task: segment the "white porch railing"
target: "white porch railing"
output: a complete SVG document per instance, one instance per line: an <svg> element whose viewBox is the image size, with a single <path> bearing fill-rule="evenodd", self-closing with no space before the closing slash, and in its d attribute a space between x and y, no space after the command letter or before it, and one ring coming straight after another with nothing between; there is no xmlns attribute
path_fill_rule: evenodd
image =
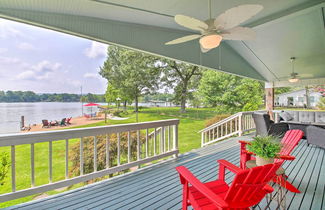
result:
<svg viewBox="0 0 325 210"><path fill-rule="evenodd" d="M178 147L178 128L179 120L176 119L172 120L167 120L138 123L107 126L54 131L0 135L0 147L10 147L11 155L11 180L12 192L0 195L0 202L7 201L68 186L111 174L173 155L175 157L179 154ZM30 145L30 163L23 163L30 166L30 187L25 189L16 190L16 147L20 145ZM38 154L35 151L35 145L42 142L48 142L48 175L49 179L47 184L35 186L35 158ZM65 179L58 181L53 181L53 142L61 140L65 148L63 155L65 159L63 166L65 169ZM69 148L75 140L80 141L80 174L73 177L69 177ZM84 172L84 146L85 136L90 141L94 141L93 156L93 172L87 173ZM98 170L98 153L97 148L99 135L103 138L104 134L105 154L106 167L102 170ZM116 161L111 164L110 148L116 148ZM110 141L110 137L113 133L116 138L115 142ZM127 145L127 150L121 151L121 144ZM132 141L136 141L136 149L132 148ZM121 134L123 134L128 137L122 141ZM131 158L132 154L136 154L136 158ZM133 133L136 137L132 139L131 134Z"/></svg>
<svg viewBox="0 0 325 210"><path fill-rule="evenodd" d="M240 136L246 132L247 132L251 131L255 129L255 124L253 120L252 115L253 111L249 112L240 112L230 116L200 131L201 135L201 147L205 146L212 143L228 138L235 135L239 135Z"/></svg>

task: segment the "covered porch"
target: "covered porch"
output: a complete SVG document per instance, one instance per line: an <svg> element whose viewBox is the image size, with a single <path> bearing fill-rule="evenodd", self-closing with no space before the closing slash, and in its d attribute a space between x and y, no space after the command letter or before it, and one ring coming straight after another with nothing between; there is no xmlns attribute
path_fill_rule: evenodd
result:
<svg viewBox="0 0 325 210"><path fill-rule="evenodd" d="M137 50L203 67L258 80L266 83L266 103L268 109L272 109L274 102L274 87L293 85L287 81L292 72L291 56L296 58L295 70L300 76L297 85L323 84L325 80L325 59L324 0L297 0L271 2L267 0L255 1L264 7L264 11L243 25L254 29L257 33L257 39L252 41L224 41L218 48L205 53L201 53L199 43L194 41L172 46L166 46L165 42L194 32L177 25L174 21L174 15L179 14L194 16L202 21L207 19L208 2L198 1L152 1L129 1L87 0L73 1L3 0L0 4L0 17L106 43ZM178 152L178 120L165 121L118 126L109 126L85 129L81 129L20 136L5 135L0 137L0 146L9 147L13 164L11 169L12 193L0 195L0 201L6 201L82 182L110 174L136 166L172 156L177 157ZM240 113L203 131L201 142L203 147L178 157L119 176L81 188L46 198L10 207L12 209L58 209L62 208L73 209L179 209L181 205L181 187L175 167L179 165L186 165L202 182L217 178L218 167L215 161L219 159L225 159L239 166L239 139L250 139L250 135L239 137L231 137L255 130L250 114ZM301 194L286 192L286 205L288 209L325 209L324 150L313 146L308 146L303 139L293 153L297 160L290 162L286 162L284 166L290 181L301 190ZM64 155L65 179L58 182L52 182L52 165L53 149L52 142L59 140L64 142L65 150L69 151L69 140L80 139L81 146L84 137L92 137L91 141L97 142L96 135L116 134L117 156L113 168L108 160L104 169L97 172L97 150L94 146L94 171L88 174L83 174L83 147L80 146L80 176L71 178L68 173L68 151ZM23 144L30 144L31 189L23 190L16 190L16 173L15 163L16 147ZM42 142L48 144L49 174L49 185L35 186L34 161L34 144ZM119 148L121 142L120 135L123 131L127 137L134 132L136 159L132 160L131 149L125 150L126 157L122 158ZM215 0L212 4L214 17L228 9L238 5L238 1L233 0L229 1ZM276 209L277 203L273 200L269 205L264 199L258 206L263 209L267 206L271 209ZM106 138L106 160L110 159L109 146L111 142ZM233 174L227 173L227 180L231 182ZM130 148L130 138L124 138L127 143ZM253 2L246 0L240 3L248 4Z"/></svg>
<svg viewBox="0 0 325 210"><path fill-rule="evenodd" d="M158 164L143 168L133 172L81 188L56 195L47 198L34 201L10 207L9 209L114 209L181 209L182 189L175 167L181 165L188 167L200 180L204 182L214 180L218 175L218 167L216 160L221 159L225 159L239 166L239 147L238 140L250 140L252 135L247 135L240 137L234 137L218 143L192 151L186 154L180 156L176 159L170 159ZM297 160L291 162L287 161L284 166L286 173L289 177L289 181L299 188L302 193L298 194L287 192L285 196L287 209L325 209L325 195L324 191L325 183L325 150L312 146L307 146L306 140L301 140L293 153ZM274 199L269 204L265 199L255 208L263 209L269 205L268 209L276 209L278 205L276 198L276 193L271 194ZM226 176L228 181L232 181L234 176L229 171Z"/></svg>

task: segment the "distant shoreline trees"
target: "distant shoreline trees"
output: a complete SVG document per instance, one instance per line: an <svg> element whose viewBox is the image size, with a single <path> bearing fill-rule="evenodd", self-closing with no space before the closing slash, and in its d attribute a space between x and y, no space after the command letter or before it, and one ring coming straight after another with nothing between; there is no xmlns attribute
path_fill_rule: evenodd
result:
<svg viewBox="0 0 325 210"><path fill-rule="evenodd" d="M81 100L81 96L77 94L59 93L55 93L51 94L47 93L41 94L37 94L32 91L0 91L0 102L4 103L4 102L8 103L13 102L80 102ZM89 93L86 95L82 96L82 101L85 102L105 102L105 98L104 95L98 94L93 94Z"/></svg>

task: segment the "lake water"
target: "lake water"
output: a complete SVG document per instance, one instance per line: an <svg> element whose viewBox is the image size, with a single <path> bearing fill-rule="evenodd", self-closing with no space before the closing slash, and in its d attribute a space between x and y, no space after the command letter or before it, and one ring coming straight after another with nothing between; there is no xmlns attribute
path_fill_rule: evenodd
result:
<svg viewBox="0 0 325 210"><path fill-rule="evenodd" d="M52 120L61 120L62 118L82 116L82 107L81 103L77 102L73 103L53 102L38 102L36 103L0 103L0 134L7 133L15 133L20 132L20 124L21 116L25 116L25 126L28 126L30 124L40 124L43 119ZM148 103L139 103L139 106L153 106L153 104ZM84 107L84 113L90 112L90 108ZM160 106L164 106L166 104L159 104Z"/></svg>
<svg viewBox="0 0 325 210"><path fill-rule="evenodd" d="M66 117L76 117L82 115L82 107L81 103L76 102L76 103L49 102L40 102L38 103L0 103L0 133L11 133L20 132L20 122L21 116L25 116L25 125L27 126L30 124L40 124L43 119L52 120L60 120Z"/></svg>

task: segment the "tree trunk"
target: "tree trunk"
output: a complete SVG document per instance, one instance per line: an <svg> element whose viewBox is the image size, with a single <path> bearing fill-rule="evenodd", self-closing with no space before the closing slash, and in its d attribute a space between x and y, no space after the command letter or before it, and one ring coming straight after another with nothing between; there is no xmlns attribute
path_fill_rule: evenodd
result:
<svg viewBox="0 0 325 210"><path fill-rule="evenodd" d="M135 98L135 112L138 112L138 95L136 95Z"/></svg>
<svg viewBox="0 0 325 210"><path fill-rule="evenodd" d="M128 110L127 109L127 103L126 99L123 103L124 111Z"/></svg>
<svg viewBox="0 0 325 210"><path fill-rule="evenodd" d="M186 107L187 91L187 81L185 81L182 89L181 98L181 108L180 112L184 113L185 111L186 113Z"/></svg>

